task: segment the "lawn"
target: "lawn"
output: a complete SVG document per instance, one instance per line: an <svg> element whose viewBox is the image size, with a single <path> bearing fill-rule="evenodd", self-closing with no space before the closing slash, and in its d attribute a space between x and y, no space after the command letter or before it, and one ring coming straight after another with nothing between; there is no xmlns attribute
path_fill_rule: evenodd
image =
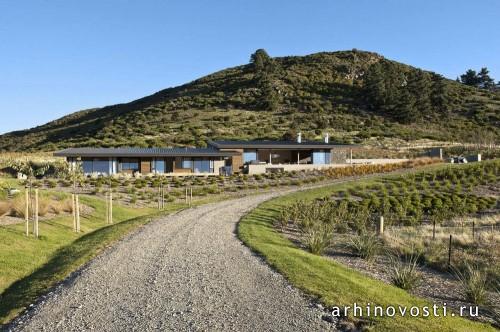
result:
<svg viewBox="0 0 500 332"><path fill-rule="evenodd" d="M111 225L105 225L105 202L99 199L88 196L81 196L81 202L93 208L91 215L81 217L81 232L77 234L72 231L72 216L61 216L45 221L40 222L40 236L37 240L34 236L26 237L24 233L25 223L0 227L0 322L5 323L57 282L63 279L70 273L96 255L104 248L139 226L148 222L153 209L133 209L115 205L113 210L115 223ZM179 205L168 205L169 210L178 209Z"/></svg>
<svg viewBox="0 0 500 332"><path fill-rule="evenodd" d="M273 227L273 223L282 207L300 199L305 199L309 200L327 196L336 191L350 189L361 182L353 181L336 185L296 193L281 197L264 203L244 217L239 224L238 229L239 236L245 244L264 257L271 266L281 273L296 287L315 297L328 306L353 306L354 302L360 305L365 305L369 303L373 306L378 305L385 307L390 305L397 306L428 306L432 307L432 303L411 295L403 290L363 275L325 257L314 255L298 248L290 241L278 233ZM399 331L403 330L418 331L494 331L493 327L457 317L402 317L397 315L393 317L372 318L368 323L373 331Z"/></svg>

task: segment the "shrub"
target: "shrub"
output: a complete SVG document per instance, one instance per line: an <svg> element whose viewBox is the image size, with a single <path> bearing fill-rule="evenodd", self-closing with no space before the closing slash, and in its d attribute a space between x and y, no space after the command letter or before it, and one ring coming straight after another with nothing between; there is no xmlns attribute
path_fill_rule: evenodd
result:
<svg viewBox="0 0 500 332"><path fill-rule="evenodd" d="M284 209L280 211L280 214L277 221L282 231L288 224L289 223L291 214L289 210L288 209Z"/></svg>
<svg viewBox="0 0 500 332"><path fill-rule="evenodd" d="M469 264L465 264L464 270L463 272L455 269L454 273L456 277L459 281L461 289L460 290L465 300L474 304L478 305L487 304L487 296L488 282L487 275L484 271L477 268Z"/></svg>
<svg viewBox="0 0 500 332"><path fill-rule="evenodd" d="M381 248L381 244L379 240L376 235L372 234L365 234L361 235L352 237L348 245L352 252L356 255L360 257L369 261L373 260L374 258L379 252Z"/></svg>
<svg viewBox="0 0 500 332"><path fill-rule="evenodd" d="M395 255L391 256L390 261L390 274L391 282L396 286L405 290L411 290L415 288L421 280L421 275L418 270L418 266L419 254L411 254L402 261L399 257Z"/></svg>
<svg viewBox="0 0 500 332"><path fill-rule="evenodd" d="M57 185L57 181L53 180L47 180L46 183L49 188L55 188Z"/></svg>
<svg viewBox="0 0 500 332"><path fill-rule="evenodd" d="M137 195L134 193L131 197L130 202L131 204L135 204L137 201Z"/></svg>
<svg viewBox="0 0 500 332"><path fill-rule="evenodd" d="M310 252L317 255L321 255L324 251L326 249L330 246L333 232L332 226L321 223L313 223L303 235L304 239L303 242L307 247Z"/></svg>
<svg viewBox="0 0 500 332"><path fill-rule="evenodd" d="M39 197L38 206L38 212L39 216L45 216L49 212L50 206L50 201L48 198L44 197Z"/></svg>
<svg viewBox="0 0 500 332"><path fill-rule="evenodd" d="M25 216L25 201L24 196L23 198L21 194L13 199L11 204L12 210L11 212L13 216L24 218Z"/></svg>

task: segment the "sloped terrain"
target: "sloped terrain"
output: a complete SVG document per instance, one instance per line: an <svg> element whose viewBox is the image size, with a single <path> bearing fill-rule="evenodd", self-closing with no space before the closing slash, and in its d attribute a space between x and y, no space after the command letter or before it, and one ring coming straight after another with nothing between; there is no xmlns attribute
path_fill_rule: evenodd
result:
<svg viewBox="0 0 500 332"><path fill-rule="evenodd" d="M251 56L253 61L249 64L223 70L178 87L165 89L154 94L128 103L77 112L35 128L0 135L0 151L48 151L71 146L154 146L203 145L206 139L230 138L241 139L262 138L279 138L292 135L300 129L307 139L319 138L326 130L339 142L361 142L372 137L391 137L408 140L427 138L444 141L490 142L497 141L500 136L500 97L498 93L472 88L431 73L386 59L375 53L354 50L298 56L271 58L262 49Z"/></svg>

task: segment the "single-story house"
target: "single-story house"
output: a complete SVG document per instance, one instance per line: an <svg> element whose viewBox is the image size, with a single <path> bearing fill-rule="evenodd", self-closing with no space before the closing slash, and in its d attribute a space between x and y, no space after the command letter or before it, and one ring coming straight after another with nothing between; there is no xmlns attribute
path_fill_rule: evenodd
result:
<svg viewBox="0 0 500 332"><path fill-rule="evenodd" d="M315 169L332 167L332 164L346 164L346 151L352 149L353 145L341 145L329 143L326 137L325 142L309 141L302 142L299 135L297 141L208 141L208 148L71 148L56 152L55 156L66 157L67 161L71 163L82 162L84 174L95 174L102 175L106 174L129 173L177 175L225 175L235 173L255 174L268 172Z"/></svg>

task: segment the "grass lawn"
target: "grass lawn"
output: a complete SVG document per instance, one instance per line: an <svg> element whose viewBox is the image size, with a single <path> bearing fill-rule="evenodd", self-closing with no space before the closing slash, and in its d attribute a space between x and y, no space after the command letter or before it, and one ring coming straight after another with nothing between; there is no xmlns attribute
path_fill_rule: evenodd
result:
<svg viewBox="0 0 500 332"><path fill-rule="evenodd" d="M245 216L240 222L238 228L238 233L243 242L266 259L271 266L281 273L295 286L316 297L328 306L351 306L355 303L361 306L371 303L372 308L376 305L385 306L408 306L408 311L411 306L428 306L432 308L432 303L414 296L401 289L371 278L348 268L325 257L314 255L298 248L290 241L286 239L273 228L273 222L277 216L280 207L299 199L312 199L326 196L337 190L344 190L359 184L359 180L291 194L265 202ZM495 331L494 327L457 317L409 317L408 313L406 318L397 315L393 317L373 318L370 323L372 331ZM370 178L370 182L377 181Z"/></svg>
<svg viewBox="0 0 500 332"><path fill-rule="evenodd" d="M72 216L62 216L46 221L41 221L39 228L40 235L39 239L25 236L25 223L0 227L0 323L5 323L16 315L25 307L34 301L56 283L100 252L104 248L139 226L146 223L151 219L146 215L152 215L154 209L139 209L127 208L115 205L113 210L115 223L111 225L105 225L105 202L99 199L81 195L81 203L90 206L94 209L90 216L81 216L81 231L78 235L72 231ZM169 209L180 209L179 205L170 204Z"/></svg>
<svg viewBox="0 0 500 332"><path fill-rule="evenodd" d="M0 227L0 325L8 322L39 297L48 291L51 287L97 255L104 249L133 231L151 221L153 217L178 211L187 207L185 203L167 203L165 209L161 212L151 208L141 208L125 207L115 204L113 208L114 224L108 226L105 222L105 201L93 196L81 195L80 202L95 209L90 216L81 216L81 231L78 235L72 231L72 216L62 216L46 221L41 221L39 228L40 235L39 239L25 236L25 223ZM193 206L205 204L228 199L237 195L209 196L193 201ZM67 195L62 192L56 195ZM17 182L12 181L13 186Z"/></svg>

